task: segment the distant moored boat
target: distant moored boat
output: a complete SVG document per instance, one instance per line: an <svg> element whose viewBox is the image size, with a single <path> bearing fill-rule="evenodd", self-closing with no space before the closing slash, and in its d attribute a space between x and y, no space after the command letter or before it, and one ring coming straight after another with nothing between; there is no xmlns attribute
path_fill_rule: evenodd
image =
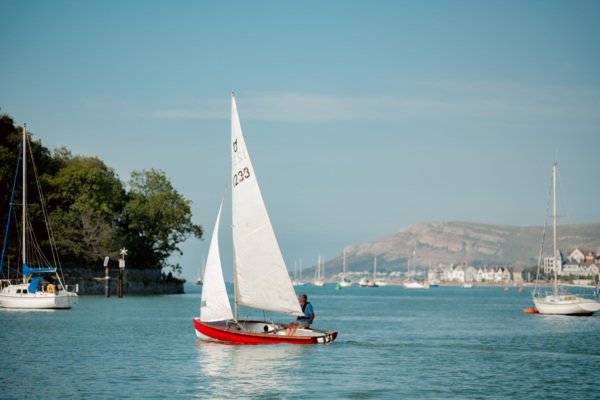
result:
<svg viewBox="0 0 600 400"><path fill-rule="evenodd" d="M591 315L595 312L600 310L600 302L597 297L593 298L568 293L565 288L559 288L558 281L558 273L559 253L557 247L557 232L556 219L557 215L556 196L556 183L557 163L555 162L552 167L553 199L553 285L551 293L547 293L541 288L537 286L537 278L536 281L536 286L533 291L533 301L536 309L542 314L569 315ZM543 239L542 246L540 250L538 262L538 277L541 263L541 256L543 248Z"/></svg>
<svg viewBox="0 0 600 400"><path fill-rule="evenodd" d="M376 273L377 267L377 258L375 255L374 259L374 263L373 280L371 280L367 278L362 278L359 282L359 286L362 287L379 287L379 286L376 280L376 276L377 272Z"/></svg>
<svg viewBox="0 0 600 400"><path fill-rule="evenodd" d="M22 206L21 239L20 247L22 264L18 276L0 281L0 306L5 308L24 309L69 309L77 303L78 297L76 293L68 291L61 272L52 231L49 227L45 205L41 191L41 187L38 182L40 205L43 211L44 220L49 237L48 241L51 248L50 258L43 254L40 246L32 229L32 225L27 209L27 159L28 139L25 127L23 127L23 139L19 149L22 150ZM0 265L0 272L2 272L9 229L18 171L18 166L21 158L19 155L9 210ZM38 175L32 162L36 179Z"/></svg>

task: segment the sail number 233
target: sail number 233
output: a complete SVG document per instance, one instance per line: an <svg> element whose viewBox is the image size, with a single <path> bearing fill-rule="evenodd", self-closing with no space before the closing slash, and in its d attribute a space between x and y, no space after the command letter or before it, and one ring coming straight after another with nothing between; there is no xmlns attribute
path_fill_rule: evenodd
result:
<svg viewBox="0 0 600 400"><path fill-rule="evenodd" d="M239 171L233 175L233 186L235 187L246 179L250 177L250 171L249 171L248 167L244 167L243 170Z"/></svg>

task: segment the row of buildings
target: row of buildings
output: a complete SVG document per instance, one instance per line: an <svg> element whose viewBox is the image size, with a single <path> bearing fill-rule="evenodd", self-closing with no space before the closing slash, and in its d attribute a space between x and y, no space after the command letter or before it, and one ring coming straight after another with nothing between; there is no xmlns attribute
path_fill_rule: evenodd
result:
<svg viewBox="0 0 600 400"><path fill-rule="evenodd" d="M513 274L510 266L491 266L475 268L469 265L452 265L439 265L436 267L431 267L428 272L427 279L431 282L449 282L468 283L472 282L483 283L498 283L521 282L521 273Z"/></svg>
<svg viewBox="0 0 600 400"><path fill-rule="evenodd" d="M428 281L451 282L503 283L518 283L522 282L522 276L520 272L514 272L510 266L492 266L476 268L467 264L459 265L454 265L440 265L429 269L428 276ZM566 253L559 251L556 258L548 257L544 258L544 272L546 275L553 274L556 263L557 273L559 276L575 278L585 278L593 280L600 279L600 255L590 249L576 248L567 251Z"/></svg>
<svg viewBox="0 0 600 400"><path fill-rule="evenodd" d="M521 272L515 272L510 265L499 265L476 267L465 264L457 264L430 266L426 274L421 268L407 272L395 271L388 273L379 271L376 278L385 281L398 282L408 279L414 279L421 280L426 279L430 282L451 283L489 283L498 284L509 283L520 284L523 280ZM543 271L546 275L553 274L556 263L557 275L573 280L582 279L592 281L600 280L600 254L589 249L575 248L564 253L559 251L556 258L548 257L544 258ZM367 271L361 272L347 272L346 277L352 279L356 279L373 276L373 272ZM526 280L530 281L536 278L530 275Z"/></svg>
<svg viewBox="0 0 600 400"><path fill-rule="evenodd" d="M590 249L576 248L566 252L566 254L559 250L556 257L548 257L544 258L544 273L547 275L553 274L556 268L558 276L588 277L588 278L600 275L600 255Z"/></svg>

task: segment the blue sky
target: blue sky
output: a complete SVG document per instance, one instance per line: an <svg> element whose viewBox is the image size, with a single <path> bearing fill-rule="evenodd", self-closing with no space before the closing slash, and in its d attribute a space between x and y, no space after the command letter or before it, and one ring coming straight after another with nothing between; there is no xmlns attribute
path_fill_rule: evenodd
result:
<svg viewBox="0 0 600 400"><path fill-rule="evenodd" d="M543 222L551 163L558 154L563 195L561 224L600 221L598 173L600 160L600 3L593 1L360 1L300 2L104 1L100 2L3 0L0 30L0 107L29 129L49 147L67 146L76 154L97 155L115 169L124 182L133 169L162 168L182 194L193 201L194 220L211 232L220 199L229 183L229 95L235 90L242 126L268 209L288 266L301 257L305 265L313 264L319 254L329 258L339 254L344 245L376 240L413 223L447 220L534 226ZM208 248L209 236L204 241L190 240L183 245L185 255L180 259L187 277L194 276ZM230 256L230 233L222 228L222 253L226 266Z"/></svg>

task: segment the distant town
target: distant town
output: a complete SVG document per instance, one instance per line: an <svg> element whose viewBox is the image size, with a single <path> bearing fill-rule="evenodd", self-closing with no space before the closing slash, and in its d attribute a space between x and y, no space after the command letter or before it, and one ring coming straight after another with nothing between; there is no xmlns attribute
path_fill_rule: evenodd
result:
<svg viewBox="0 0 600 400"><path fill-rule="evenodd" d="M600 254L589 249L579 248L566 251L566 258L563 252L559 251L556 258L552 257L548 257L544 258L544 263L543 268L544 274L548 275L553 274L555 270L558 276L576 279L584 277L589 280L599 277L600 271ZM555 266L555 260L558 261Z"/></svg>
<svg viewBox="0 0 600 400"><path fill-rule="evenodd" d="M391 284L399 284L406 280L426 280L431 283L454 284L458 285L468 283L485 284L522 284L534 281L537 268L528 268L522 271L516 271L511 265L503 265L473 266L466 263L460 264L440 264L428 267L417 266L414 270L409 271L377 272L375 279L381 282L387 282ZM600 280L600 254L592 250L583 248L575 248L564 251L559 251L556 258L557 262L555 267L554 257L545 257L541 268L542 278L552 276L556 267L559 278L568 283L583 285L592 285ZM355 282L363 278L373 276L373 271L357 271L345 273L345 278ZM333 282L343 278L343 273L331 276Z"/></svg>

